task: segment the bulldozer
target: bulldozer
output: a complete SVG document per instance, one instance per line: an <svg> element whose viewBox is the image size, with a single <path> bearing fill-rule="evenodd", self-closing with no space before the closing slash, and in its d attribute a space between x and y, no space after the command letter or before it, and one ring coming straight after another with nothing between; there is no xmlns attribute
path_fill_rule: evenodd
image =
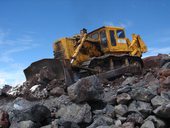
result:
<svg viewBox="0 0 170 128"><path fill-rule="evenodd" d="M85 77L96 74L102 74L104 77L106 72L117 70L120 74L120 70L124 74L127 68L129 72L133 72L134 67L138 67L138 71L143 67L143 63L141 58L143 53L147 52L147 47L144 42L141 38L140 35L132 34L132 40L131 40L125 36L125 31L123 27L104 26L94 30L88 33L85 28L80 31L80 34L68 38L66 37L61 39L54 42L53 46L54 58L48 59L43 59L33 63L27 68L24 71L27 81L32 80L43 68L47 68L51 72L54 74L56 79L65 81L66 84L71 84L75 82L79 79ZM134 66L130 68L130 66Z"/></svg>

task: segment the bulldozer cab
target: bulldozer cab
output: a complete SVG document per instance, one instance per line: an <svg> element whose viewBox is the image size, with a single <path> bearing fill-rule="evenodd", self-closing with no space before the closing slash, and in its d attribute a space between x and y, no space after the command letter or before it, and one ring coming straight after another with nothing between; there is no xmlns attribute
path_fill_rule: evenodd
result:
<svg viewBox="0 0 170 128"><path fill-rule="evenodd" d="M89 34L90 38L94 39L99 41L100 43L101 48L104 53L115 51L126 51L127 44L126 39L124 28L118 27L109 27L103 26L105 27L102 27L90 33Z"/></svg>

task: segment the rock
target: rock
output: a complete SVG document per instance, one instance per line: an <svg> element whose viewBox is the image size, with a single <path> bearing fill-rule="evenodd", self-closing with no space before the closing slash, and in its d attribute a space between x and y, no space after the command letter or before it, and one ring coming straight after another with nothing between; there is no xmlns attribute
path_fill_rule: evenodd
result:
<svg viewBox="0 0 170 128"><path fill-rule="evenodd" d="M168 62L166 63L162 66L162 69L170 69L170 62Z"/></svg>
<svg viewBox="0 0 170 128"><path fill-rule="evenodd" d="M149 72L144 76L144 80L148 83L151 81L155 81L156 79L154 75L150 72Z"/></svg>
<svg viewBox="0 0 170 128"><path fill-rule="evenodd" d="M51 125L48 125L40 127L41 128L52 128L52 126Z"/></svg>
<svg viewBox="0 0 170 128"><path fill-rule="evenodd" d="M135 128L134 122L125 122L122 126L122 128Z"/></svg>
<svg viewBox="0 0 170 128"><path fill-rule="evenodd" d="M53 88L50 92L50 95L56 96L60 96L65 94L65 93L64 89L59 87L57 87Z"/></svg>
<svg viewBox="0 0 170 128"><path fill-rule="evenodd" d="M131 87L129 85L125 85L127 86L124 86L121 88L117 90L118 95L119 94L124 93L129 93L127 92L131 91Z"/></svg>
<svg viewBox="0 0 170 128"><path fill-rule="evenodd" d="M166 104L164 104L156 108L153 112L158 116L164 118L170 118L170 103Z"/></svg>
<svg viewBox="0 0 170 128"><path fill-rule="evenodd" d="M139 128L155 128L154 123L153 122L148 120L149 121L145 121L144 124Z"/></svg>
<svg viewBox="0 0 170 128"><path fill-rule="evenodd" d="M148 86L147 89L151 91L152 94L157 95L158 95L158 91L160 87L159 80L154 80L156 81L150 81L147 86Z"/></svg>
<svg viewBox="0 0 170 128"><path fill-rule="evenodd" d="M48 98L50 99L44 100L43 100L41 104L42 104L48 108L48 109L53 110L51 109L56 108L60 109L62 107L66 107L64 106L71 105L72 104L71 99L70 101L69 96L63 95L59 97L54 97L56 98L52 97Z"/></svg>
<svg viewBox="0 0 170 128"><path fill-rule="evenodd" d="M153 122L154 122L156 128L166 128L165 122L162 120L156 117L151 115L152 116L147 117L145 120L145 121L149 120Z"/></svg>
<svg viewBox="0 0 170 128"><path fill-rule="evenodd" d="M109 117L105 116L101 116L96 119L94 121L91 125L86 128L95 128L99 126L103 126L101 125L106 126L108 126L113 124L113 119Z"/></svg>
<svg viewBox="0 0 170 128"><path fill-rule="evenodd" d="M105 105L107 106L103 109L104 115L106 115L112 118L116 117L115 116L115 111L113 106L108 104L109 105Z"/></svg>
<svg viewBox="0 0 170 128"><path fill-rule="evenodd" d="M134 111L138 112L137 106L137 102L135 100L131 102L128 107L128 111Z"/></svg>
<svg viewBox="0 0 170 128"><path fill-rule="evenodd" d="M137 108L140 113L142 113L142 115L146 117L147 115L148 117L149 113L150 115L153 109L150 103L143 102L141 101L137 101Z"/></svg>
<svg viewBox="0 0 170 128"><path fill-rule="evenodd" d="M162 91L161 93L161 97L167 100L168 101L170 101L170 91Z"/></svg>
<svg viewBox="0 0 170 128"><path fill-rule="evenodd" d="M41 125L46 125L48 124L50 120L49 120L51 116L51 114L50 110L46 107L42 105L37 105L39 104L32 106L30 109L26 110L22 111L24 110L17 111L19 110L15 110L12 118L11 119L11 123L12 127L15 127L17 123L23 121L30 120L37 123L38 125L43 126Z"/></svg>
<svg viewBox="0 0 170 128"><path fill-rule="evenodd" d="M115 113L121 116L123 116L128 110L126 105L118 104L120 105L115 106Z"/></svg>
<svg viewBox="0 0 170 128"><path fill-rule="evenodd" d="M37 125L33 122L30 120L26 120L28 121L22 121L18 123L18 127L21 128L38 128L38 125Z"/></svg>
<svg viewBox="0 0 170 128"><path fill-rule="evenodd" d="M2 89L0 89L1 90L0 93L6 94L7 94L7 92L13 87L9 85L4 85ZM0 95L1 95L2 94L0 94Z"/></svg>
<svg viewBox="0 0 170 128"><path fill-rule="evenodd" d="M141 124L139 125L143 124L144 121L142 116L140 115L142 114L136 113L131 113L133 114L129 114L127 117L127 121L126 119L127 122L132 122L136 124Z"/></svg>
<svg viewBox="0 0 170 128"><path fill-rule="evenodd" d="M131 91L131 97L136 100L147 102L150 102L151 100L155 95L149 90L147 88L141 87L137 88L137 87Z"/></svg>
<svg viewBox="0 0 170 128"><path fill-rule="evenodd" d="M78 103L79 102L81 102L91 100L102 100L103 94L103 89L98 78L96 77L98 76L90 76L88 77L87 77L80 79L75 83L67 88L68 94L71 100Z"/></svg>
<svg viewBox="0 0 170 128"><path fill-rule="evenodd" d="M114 124L116 124L114 125L120 127L121 124L122 126L122 124L121 120L117 119L119 120L115 120Z"/></svg>
<svg viewBox="0 0 170 128"><path fill-rule="evenodd" d="M73 104L66 106L59 109L56 114L56 118L60 118L60 120L72 122L79 123L85 122L86 123L90 123L92 119L91 108L88 104L79 104L81 105L76 104Z"/></svg>
<svg viewBox="0 0 170 128"><path fill-rule="evenodd" d="M114 108L112 105L107 104L105 108L101 110L96 110L92 112L96 115L94 115L95 118L99 116L103 115L113 118L115 117L115 113Z"/></svg>
<svg viewBox="0 0 170 128"><path fill-rule="evenodd" d="M116 103L116 92L110 89L108 92L104 92L104 96L102 100L103 102L108 104L115 105Z"/></svg>
<svg viewBox="0 0 170 128"><path fill-rule="evenodd" d="M117 103L120 104L126 104L131 100L131 96L127 93L124 93L117 95Z"/></svg>
<svg viewBox="0 0 170 128"><path fill-rule="evenodd" d="M163 98L162 97L157 95L157 96L154 97L151 101L152 105L156 108L156 107L160 106L166 102L167 102L167 100Z"/></svg>
<svg viewBox="0 0 170 128"><path fill-rule="evenodd" d="M8 113L6 111L2 110L0 110L0 127L4 128L8 128L10 126L9 117Z"/></svg>
<svg viewBox="0 0 170 128"><path fill-rule="evenodd" d="M129 77L125 79L127 80L123 81L122 85L127 85L128 84L133 85L137 80L137 78L133 76L134 77Z"/></svg>

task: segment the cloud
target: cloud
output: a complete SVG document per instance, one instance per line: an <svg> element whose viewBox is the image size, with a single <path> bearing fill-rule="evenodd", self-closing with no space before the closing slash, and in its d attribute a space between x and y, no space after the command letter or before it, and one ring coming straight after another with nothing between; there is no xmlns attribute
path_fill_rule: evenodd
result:
<svg viewBox="0 0 170 128"><path fill-rule="evenodd" d="M133 25L132 21L128 21L128 20L124 22L115 23L108 21L110 22L104 22L104 25L107 26L114 26L126 28L133 26Z"/></svg>
<svg viewBox="0 0 170 128"><path fill-rule="evenodd" d="M148 52L147 52L143 54L143 58L146 57L151 56L155 56L159 54L170 54L170 47L169 47L155 48L152 47L148 48Z"/></svg>
<svg viewBox="0 0 170 128"><path fill-rule="evenodd" d="M38 45L34 39L32 35L31 37L29 34L16 35L15 33L11 33L11 31L3 31L1 28L0 31L0 69L0 87L1 87L5 84L15 85L23 82L25 79L23 72L24 67L23 65L25 64L21 64L17 62L19 60L15 60L14 57L24 51L29 50L38 46ZM24 58L20 58L18 59L22 59ZM14 38L11 38L12 37Z"/></svg>

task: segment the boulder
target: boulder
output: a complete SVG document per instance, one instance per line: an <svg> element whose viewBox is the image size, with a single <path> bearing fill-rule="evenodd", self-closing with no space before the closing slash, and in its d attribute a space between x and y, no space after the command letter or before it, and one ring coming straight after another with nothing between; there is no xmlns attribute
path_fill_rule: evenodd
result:
<svg viewBox="0 0 170 128"><path fill-rule="evenodd" d="M18 123L18 128L39 128L39 126L37 124L30 120L26 120L28 121L22 121ZM11 128L11 127L10 126L10 128Z"/></svg>
<svg viewBox="0 0 170 128"><path fill-rule="evenodd" d="M131 89L131 86L127 85L125 86L124 86L118 89L117 92L119 94L123 93L127 93L131 91L132 87Z"/></svg>
<svg viewBox="0 0 170 128"><path fill-rule="evenodd" d="M170 118L170 103L166 104L164 104L156 108L153 112L158 116L164 118Z"/></svg>
<svg viewBox="0 0 170 128"><path fill-rule="evenodd" d="M113 124L113 119L109 117L105 116L101 116L96 119L94 119L94 122L89 126L86 128L95 128L99 126L108 126Z"/></svg>
<svg viewBox="0 0 170 128"><path fill-rule="evenodd" d="M51 97L45 100L44 101L43 99L41 104L45 106L49 109L52 110L53 108L57 108L60 109L62 107L66 107L64 106L71 105L72 104L71 99L70 101L69 96L63 95L59 97Z"/></svg>
<svg viewBox="0 0 170 128"><path fill-rule="evenodd" d="M136 82L137 82L138 79L137 78L133 76L134 77L129 77L125 79L126 80L122 82L123 87L125 85L129 85L127 84L132 85Z"/></svg>
<svg viewBox="0 0 170 128"><path fill-rule="evenodd" d="M168 101L170 101L170 91L162 91L161 93L161 97L167 100Z"/></svg>
<svg viewBox="0 0 170 128"><path fill-rule="evenodd" d="M114 90L110 89L109 91L104 91L104 95L102 99L103 102L108 104L115 105L116 105L116 92Z"/></svg>
<svg viewBox="0 0 170 128"><path fill-rule="evenodd" d="M126 122L120 127L123 128L135 128L134 122Z"/></svg>
<svg viewBox="0 0 170 128"><path fill-rule="evenodd" d="M144 124L139 128L155 128L154 123L152 121L148 120L149 121L145 121Z"/></svg>
<svg viewBox="0 0 170 128"><path fill-rule="evenodd" d="M148 117L144 120L146 121L149 120L153 122L154 122L155 127L158 128L166 128L165 122L157 117L152 115Z"/></svg>
<svg viewBox="0 0 170 128"><path fill-rule="evenodd" d="M30 120L33 122L34 122L38 123L36 124L40 126L47 125L50 121L51 114L50 110L46 107L42 105L38 105L38 104L33 106L27 110L15 110L13 113L13 117L11 119L11 127L13 128L17 126L18 124L18 122Z"/></svg>
<svg viewBox="0 0 170 128"><path fill-rule="evenodd" d="M127 114L125 113L129 110L128 109L126 105L118 104L120 105L115 106L115 113L121 116L123 116L125 114Z"/></svg>
<svg viewBox="0 0 170 128"><path fill-rule="evenodd" d="M81 102L91 100L102 100L103 94L103 89L100 83L99 77L98 79L97 76L88 76L90 77L86 77L78 80L78 81L67 88L68 94L71 100L78 103Z"/></svg>
<svg viewBox="0 0 170 128"><path fill-rule="evenodd" d="M149 113L150 115L153 109L150 103L139 101L137 101L137 108L140 113L143 113L141 114L145 117L149 115Z"/></svg>
<svg viewBox="0 0 170 128"><path fill-rule="evenodd" d="M51 90L50 91L50 95L56 96L60 96L65 94L65 92L63 88L59 87L56 87Z"/></svg>
<svg viewBox="0 0 170 128"><path fill-rule="evenodd" d="M130 93L132 98L136 100L147 102L150 102L153 97L155 96L151 91L146 88L142 87L137 87L133 89Z"/></svg>
<svg viewBox="0 0 170 128"><path fill-rule="evenodd" d="M88 104L74 104L73 102L73 104L63 107L58 110L56 114L56 118L60 118L58 119L65 121L63 122L70 121L68 122L82 123L82 122L86 123L90 123L92 119L91 108Z"/></svg>
<svg viewBox="0 0 170 128"><path fill-rule="evenodd" d="M144 120L142 116L140 115L142 114L136 113L132 113L127 116L127 120L125 121L129 122L133 122L135 124L141 124L139 125L143 124Z"/></svg>
<svg viewBox="0 0 170 128"><path fill-rule="evenodd" d="M162 97L157 95L157 96L154 97L151 101L151 102L154 108L155 106L155 108L159 106L160 106L166 102L168 101Z"/></svg>
<svg viewBox="0 0 170 128"><path fill-rule="evenodd" d="M117 103L120 104L126 104L131 100L131 96L127 93L124 93L117 95Z"/></svg>

